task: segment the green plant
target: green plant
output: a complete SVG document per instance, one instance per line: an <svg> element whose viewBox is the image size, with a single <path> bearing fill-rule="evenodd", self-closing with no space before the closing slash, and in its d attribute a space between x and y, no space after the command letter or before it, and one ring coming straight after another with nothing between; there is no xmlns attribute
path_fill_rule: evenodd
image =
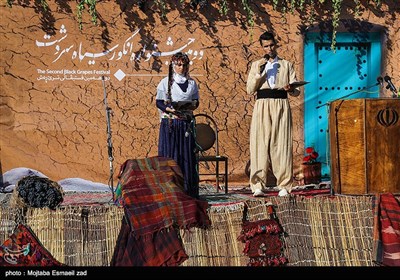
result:
<svg viewBox="0 0 400 280"><path fill-rule="evenodd" d="M332 0L333 11L332 20L332 24L333 28L332 33L331 50L335 50L336 42L336 37L337 29L339 25L340 16L341 12L341 8L342 2L344 0Z"/></svg>
<svg viewBox="0 0 400 280"><path fill-rule="evenodd" d="M244 10L246 13L247 24L251 27L255 26L254 25L254 13L252 9L251 9L249 4L249 0L241 0Z"/></svg>
<svg viewBox="0 0 400 280"><path fill-rule="evenodd" d="M219 12L220 14L226 16L228 12L229 9L228 8L227 0L218 0L219 2L219 7L220 5Z"/></svg>
<svg viewBox="0 0 400 280"><path fill-rule="evenodd" d="M285 18L285 14L288 12L294 13L297 8L302 13L307 13L309 14L305 17L308 24L313 24L316 14L315 5L323 5L323 10L328 11L327 8L331 7L329 11L332 24L332 34L331 49L335 51L336 43L336 35L339 24L342 8L345 1L341 0L271 0L267 1L247 0L240 0L246 17L246 22L248 27L253 28L255 23L255 13L251 5L253 3L258 6L257 4L265 2L272 5L273 9L282 13L282 18ZM82 29L82 15L87 5L88 8L88 13L90 14L92 23L97 25L97 13L96 8L97 0L77 0L77 20L79 24L79 28ZM228 4L228 0L214 0L214 2L218 7L219 13L222 15L227 15L229 11ZM162 18L166 18L167 0L153 0L153 1L159 9ZM359 16L360 12L361 0L353 0L355 4L353 11L354 16ZM39 0L44 11L48 11L48 5L47 0ZM367 2L373 2L376 8L380 7L383 1L384 0L370 0ZM191 4L186 0L179 0L180 5L174 6L180 9L182 4ZM12 7L14 0L6 0L8 7ZM208 2L212 2L212 0L208 0ZM137 5L133 7L139 7ZM139 8L143 8L141 5ZM347 3L351 1L346 1Z"/></svg>
<svg viewBox="0 0 400 280"><path fill-rule="evenodd" d="M40 0L40 3L44 11L47 11L48 7L48 5L47 0ZM6 0L7 3L5 4L10 8L11 8L13 4L14 0Z"/></svg>
<svg viewBox="0 0 400 280"><path fill-rule="evenodd" d="M48 7L48 4L46 0L40 0L40 2L44 10L47 11Z"/></svg>
<svg viewBox="0 0 400 280"><path fill-rule="evenodd" d="M78 2L77 9L77 15L79 27L80 30L82 30L82 13L85 9L85 5L87 5L89 14L90 14L92 23L96 25L97 23L97 17L96 4L96 0L81 0ZM43 1L45 0L41 0Z"/></svg>
<svg viewBox="0 0 400 280"><path fill-rule="evenodd" d="M166 4L164 0L155 0L156 5L160 8L161 13L161 17L165 19L166 17Z"/></svg>

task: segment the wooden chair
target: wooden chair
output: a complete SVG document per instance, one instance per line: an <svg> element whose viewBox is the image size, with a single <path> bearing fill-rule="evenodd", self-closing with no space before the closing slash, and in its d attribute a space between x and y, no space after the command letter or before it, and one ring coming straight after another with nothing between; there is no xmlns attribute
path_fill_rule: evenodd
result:
<svg viewBox="0 0 400 280"><path fill-rule="evenodd" d="M211 173L201 174L199 169L199 175L216 175L216 187L218 193L220 186L219 187L220 178L221 174L220 173L219 163L222 162L224 163L224 169L223 178L225 186L225 193L228 193L228 157L219 154L218 129L217 125L213 118L206 114L194 114L195 124L195 137L197 148L197 158L198 162L204 162L208 170L209 168L208 162L215 162L215 172Z"/></svg>

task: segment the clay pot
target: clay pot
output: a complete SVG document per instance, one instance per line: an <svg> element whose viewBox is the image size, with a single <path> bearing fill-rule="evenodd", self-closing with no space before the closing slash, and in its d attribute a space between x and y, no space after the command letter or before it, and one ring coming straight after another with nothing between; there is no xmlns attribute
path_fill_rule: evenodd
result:
<svg viewBox="0 0 400 280"><path fill-rule="evenodd" d="M302 165L304 177L304 183L305 185L312 184L319 184L321 181L321 164L320 162L316 162L314 163L303 163Z"/></svg>

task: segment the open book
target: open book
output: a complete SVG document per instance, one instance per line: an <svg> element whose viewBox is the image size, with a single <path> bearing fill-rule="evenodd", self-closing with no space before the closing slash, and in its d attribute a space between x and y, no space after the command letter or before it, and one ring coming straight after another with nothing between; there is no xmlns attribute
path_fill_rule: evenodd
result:
<svg viewBox="0 0 400 280"><path fill-rule="evenodd" d="M309 83L310 82L304 81L297 81L290 84L290 85L295 88L302 86Z"/></svg>
<svg viewBox="0 0 400 280"><path fill-rule="evenodd" d="M180 110L192 110L196 109L196 107L197 101L180 101L174 102L173 100L172 105L174 109L179 111Z"/></svg>

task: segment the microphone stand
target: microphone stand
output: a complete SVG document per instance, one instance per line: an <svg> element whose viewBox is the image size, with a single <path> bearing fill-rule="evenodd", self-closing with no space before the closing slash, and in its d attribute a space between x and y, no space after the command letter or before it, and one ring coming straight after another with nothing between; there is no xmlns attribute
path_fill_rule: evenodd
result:
<svg viewBox="0 0 400 280"><path fill-rule="evenodd" d="M107 100L107 96L105 84L104 76L102 76L102 82L104 90L104 102L106 111L107 131L107 138L108 154L110 171L110 175L108 183L112 193L112 197L113 203L115 199L114 195L113 176L114 175L113 162L114 158L113 157L113 149L111 137L111 128L110 121L111 109L112 108L108 107Z"/></svg>
<svg viewBox="0 0 400 280"><path fill-rule="evenodd" d="M340 99L346 98L357 93L364 91L378 85L380 85L379 81L378 83L376 83L365 88L363 88L359 90L352 92L346 95L339 98L335 99L331 101L329 101L321 105L316 106L316 109L318 109L322 107L327 105L332 102Z"/></svg>

